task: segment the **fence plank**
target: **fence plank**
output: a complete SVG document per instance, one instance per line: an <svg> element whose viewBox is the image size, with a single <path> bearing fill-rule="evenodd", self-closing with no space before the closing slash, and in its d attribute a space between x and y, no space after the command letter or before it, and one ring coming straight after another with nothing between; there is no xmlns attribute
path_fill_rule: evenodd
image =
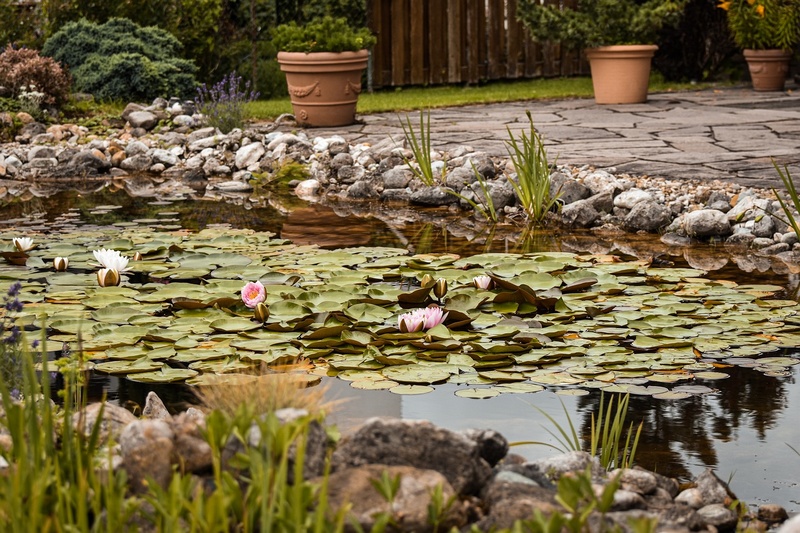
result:
<svg viewBox="0 0 800 533"><path fill-rule="evenodd" d="M475 83L487 79L507 79L588 74L588 67L579 52L563 50L559 43L533 43L525 26L516 20L519 7L519 0L369 0L369 24L378 37L378 42L373 51L372 75L374 87L390 86ZM562 3L573 6L576 0L544 0L548 3Z"/></svg>
<svg viewBox="0 0 800 533"><path fill-rule="evenodd" d="M429 47L429 43L425 38L425 22L426 18L424 10L424 0L411 0L410 13L410 40L409 45L411 50L410 57L410 81L412 85L420 85L426 82L424 69L425 65L425 50Z"/></svg>

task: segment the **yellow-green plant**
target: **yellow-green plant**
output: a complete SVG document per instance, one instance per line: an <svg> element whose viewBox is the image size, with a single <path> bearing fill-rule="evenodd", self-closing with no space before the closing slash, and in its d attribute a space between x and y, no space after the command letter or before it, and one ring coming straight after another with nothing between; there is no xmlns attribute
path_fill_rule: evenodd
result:
<svg viewBox="0 0 800 533"><path fill-rule="evenodd" d="M605 396L602 392L598 414L592 413L591 420L590 440L588 453L593 456L597 456L602 467L608 470L616 468L628 468L633 464L643 424L642 422L634 432L633 422L629 425L624 445L622 441L625 431L625 425L629 403L629 395L620 396L615 406L613 397L605 405ZM584 447L566 408L562 401L561 405L567 420L568 429L558 423L553 417L537 406L533 406L548 419L556 430L544 429L557 440L557 445L541 441L523 441L512 443L516 445L545 445L563 452L570 451L583 451Z"/></svg>
<svg viewBox="0 0 800 533"><path fill-rule="evenodd" d="M726 11L728 24L737 45L743 49L778 49L791 50L800 40L800 0L719 0L718 7Z"/></svg>
<svg viewBox="0 0 800 533"><path fill-rule="evenodd" d="M800 213L800 197L793 181L793 179L786 165L784 165L783 171L774 160L772 162L791 199L794 210L793 212L782 196L774 187L772 190L779 202L786 217L786 222L790 225L797 236L800 237L800 224L794 214L796 212Z"/></svg>
<svg viewBox="0 0 800 533"><path fill-rule="evenodd" d="M432 153L430 122L430 111L425 112L420 110L419 139L412 125L410 118L406 114L405 121L400 120L406 142L413 155L416 162L416 166L411 164L411 161L403 156L406 162L414 175L427 186L434 186L437 180L436 176L434 175ZM440 182L444 179L445 170L443 169L439 177Z"/></svg>
<svg viewBox="0 0 800 533"><path fill-rule="evenodd" d="M560 191L551 196L550 191L551 184L550 173L547 154L542 139L535 129L530 111L526 111L529 122L529 132L522 131L519 140L507 126L509 137L507 149L516 174L516 180L509 177L509 181L514 188L520 203L531 223L538 224L543 222L547 214L557 202L560 195Z"/></svg>
<svg viewBox="0 0 800 533"><path fill-rule="evenodd" d="M482 191L482 195L475 195L477 201L461 194L451 189L446 190L449 194L453 195L466 202L472 207L475 212L481 215L487 220L494 223L498 222L498 216L486 180L475 167L473 162L471 162L473 172Z"/></svg>

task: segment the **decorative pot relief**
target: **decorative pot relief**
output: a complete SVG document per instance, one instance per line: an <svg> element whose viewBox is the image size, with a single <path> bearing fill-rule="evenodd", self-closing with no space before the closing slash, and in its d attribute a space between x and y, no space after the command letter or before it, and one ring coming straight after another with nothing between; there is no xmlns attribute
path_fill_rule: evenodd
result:
<svg viewBox="0 0 800 533"><path fill-rule="evenodd" d="M360 82L358 83L353 83L348 80L344 91L346 95L350 95L351 93L356 95L360 94L362 90L362 86Z"/></svg>
<svg viewBox="0 0 800 533"><path fill-rule="evenodd" d="M290 94L298 98L305 98L313 93L317 96L321 96L321 91L319 87L319 81L315 81L312 85L301 87L288 84L288 89Z"/></svg>

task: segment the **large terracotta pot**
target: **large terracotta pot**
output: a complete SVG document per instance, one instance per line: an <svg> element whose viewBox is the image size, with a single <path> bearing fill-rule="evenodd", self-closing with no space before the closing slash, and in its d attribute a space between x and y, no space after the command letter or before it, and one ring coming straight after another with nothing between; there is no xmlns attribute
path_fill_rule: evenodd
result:
<svg viewBox="0 0 800 533"><path fill-rule="evenodd" d="M586 50L586 55L589 60L596 104L628 104L645 102L647 98L651 60L658 47L654 45L615 45L595 48Z"/></svg>
<svg viewBox="0 0 800 533"><path fill-rule="evenodd" d="M281 70L285 72L294 114L299 124L314 127L344 126L354 123L358 96L361 91L361 75L367 65L369 54L368 49L355 52L317 52L313 53L291 52L278 52L277 57Z"/></svg>
<svg viewBox="0 0 800 533"><path fill-rule="evenodd" d="M761 50L745 49L743 53L748 66L752 81L753 89L757 91L781 91L784 89L785 81L789 71L789 65L793 52L779 49L771 50Z"/></svg>

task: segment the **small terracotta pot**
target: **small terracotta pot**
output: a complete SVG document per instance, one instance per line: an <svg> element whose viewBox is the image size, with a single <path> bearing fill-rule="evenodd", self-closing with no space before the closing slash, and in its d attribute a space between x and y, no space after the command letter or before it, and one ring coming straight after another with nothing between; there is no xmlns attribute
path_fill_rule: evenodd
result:
<svg viewBox="0 0 800 533"><path fill-rule="evenodd" d="M789 65L793 52L779 49L769 50L761 50L745 49L743 53L748 65L754 91L784 91L785 81L789 71Z"/></svg>
<svg viewBox="0 0 800 533"><path fill-rule="evenodd" d="M655 45L614 45L595 48L586 50L586 55L589 60L596 104L629 104L646 102L647 96L652 56L659 47Z"/></svg>
<svg viewBox="0 0 800 533"><path fill-rule="evenodd" d="M278 52L277 57L280 68L285 74L295 117L300 125L314 127L344 126L354 123L357 100L361 90L361 75L367 65L369 54L368 49L355 52L341 52L337 53L325 52L306 53L298 52Z"/></svg>

